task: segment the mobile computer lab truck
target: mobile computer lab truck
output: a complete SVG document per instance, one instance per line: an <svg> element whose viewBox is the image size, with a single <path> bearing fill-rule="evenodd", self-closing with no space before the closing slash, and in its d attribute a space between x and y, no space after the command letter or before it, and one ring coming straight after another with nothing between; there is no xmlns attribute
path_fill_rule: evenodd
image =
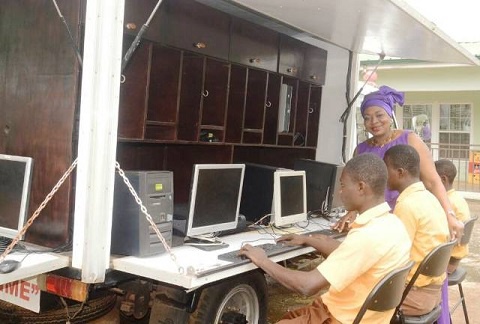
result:
<svg viewBox="0 0 480 324"><path fill-rule="evenodd" d="M172 200L176 204L188 203L193 166L199 164L256 163L291 169L297 159L311 159L340 164L349 158L355 145L355 95L357 86L359 53L378 54L380 62L385 56L449 63L476 64L476 59L401 0L162 0L2 0L0 6L0 154L32 157L34 161L28 215L33 215L18 243L38 251L25 256L20 267L13 272L0 274L0 315L23 322L87 321L117 307L124 320L158 323L265 323L267 295L264 275L251 262L227 268L212 258L198 258L199 252L191 247L172 247L171 227L153 229L156 223L164 224L172 221L172 208L147 216L149 209L161 204L154 199ZM137 201L128 193L117 200L116 189L124 184L120 169L131 175L139 171L162 171L162 177L153 184L158 196L149 196L142 184L144 180L132 181L131 189L138 192ZM160 252L145 256L112 253L112 237L126 229L119 241L127 247L146 236L159 238ZM115 215L127 211L120 204L130 199L147 207L147 212L137 212L118 220ZM312 251L305 248L276 255L273 259L278 262ZM127 231L148 220L145 232ZM24 257L14 250L2 259Z"/></svg>

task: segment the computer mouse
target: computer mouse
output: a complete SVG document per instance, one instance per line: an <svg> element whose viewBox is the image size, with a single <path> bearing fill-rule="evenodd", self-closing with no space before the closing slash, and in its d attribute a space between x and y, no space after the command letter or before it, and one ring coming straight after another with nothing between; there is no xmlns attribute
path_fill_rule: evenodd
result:
<svg viewBox="0 0 480 324"><path fill-rule="evenodd" d="M15 270L20 267L21 263L20 261L14 260L5 260L0 263L0 274L4 274L9 273Z"/></svg>

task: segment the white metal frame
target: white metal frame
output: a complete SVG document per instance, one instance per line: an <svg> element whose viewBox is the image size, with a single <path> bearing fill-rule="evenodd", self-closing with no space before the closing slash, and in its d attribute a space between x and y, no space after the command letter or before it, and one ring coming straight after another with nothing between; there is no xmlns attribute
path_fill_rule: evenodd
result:
<svg viewBox="0 0 480 324"><path fill-rule="evenodd" d="M72 266L82 270L82 281L88 283L104 282L105 271L109 266L115 165L121 68L124 8L124 0L88 0L87 4L81 96L77 179L76 186Z"/></svg>

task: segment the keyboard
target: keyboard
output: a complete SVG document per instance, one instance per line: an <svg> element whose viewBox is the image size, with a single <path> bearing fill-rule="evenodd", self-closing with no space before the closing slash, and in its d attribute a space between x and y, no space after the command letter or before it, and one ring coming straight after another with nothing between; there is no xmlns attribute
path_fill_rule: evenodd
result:
<svg viewBox="0 0 480 324"><path fill-rule="evenodd" d="M276 244L272 243L264 243L266 244L256 245L256 247L262 248L266 253L268 257L271 257L279 254L284 253L302 248L304 246L294 246L288 245L281 243ZM218 259L220 260L232 262L236 264L241 264L251 262L246 256L238 256L239 250L235 250L218 255Z"/></svg>

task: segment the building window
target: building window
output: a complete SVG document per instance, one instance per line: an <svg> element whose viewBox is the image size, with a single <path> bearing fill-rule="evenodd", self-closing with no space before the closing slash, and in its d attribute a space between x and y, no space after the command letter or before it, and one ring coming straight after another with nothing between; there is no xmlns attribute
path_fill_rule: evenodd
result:
<svg viewBox="0 0 480 324"><path fill-rule="evenodd" d="M469 154L471 119L471 104L440 104L440 124L439 128L440 158L453 158L468 159Z"/></svg>
<svg viewBox="0 0 480 324"><path fill-rule="evenodd" d="M432 104L416 104L414 105L404 105L403 108L403 116L402 114L403 129L409 129L414 131L418 135L426 142L429 143L431 140L431 127L430 123L432 115Z"/></svg>

